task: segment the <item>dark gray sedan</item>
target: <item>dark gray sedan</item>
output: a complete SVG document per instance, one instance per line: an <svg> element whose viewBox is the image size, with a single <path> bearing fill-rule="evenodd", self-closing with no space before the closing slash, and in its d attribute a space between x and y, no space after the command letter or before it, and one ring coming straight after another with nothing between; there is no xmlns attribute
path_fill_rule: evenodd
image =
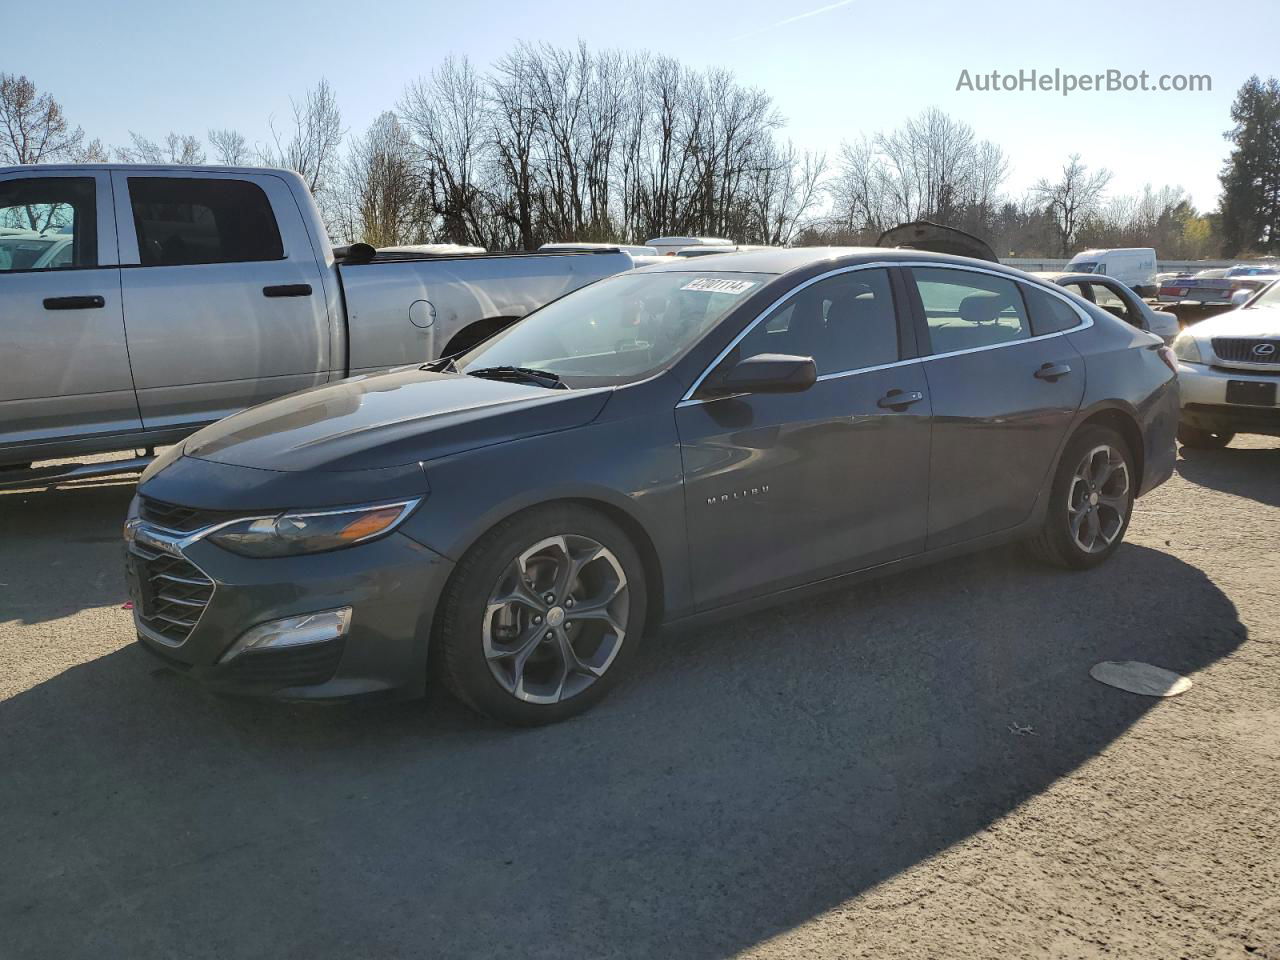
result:
<svg viewBox="0 0 1280 960"><path fill-rule="evenodd" d="M176 669L223 691L299 699L422 694L430 667L468 705L506 722L534 724L565 718L598 701L623 675L643 636L664 625L723 616L1011 540L1026 540L1037 556L1067 569L1096 566L1119 547L1137 497L1171 476L1179 405L1173 360L1159 339L1050 283L992 263L902 249L794 249L678 260L600 281L553 302L463 356L380 376L344 381L263 405L206 428L158 459L145 474L126 526L128 566L140 643Z"/></svg>

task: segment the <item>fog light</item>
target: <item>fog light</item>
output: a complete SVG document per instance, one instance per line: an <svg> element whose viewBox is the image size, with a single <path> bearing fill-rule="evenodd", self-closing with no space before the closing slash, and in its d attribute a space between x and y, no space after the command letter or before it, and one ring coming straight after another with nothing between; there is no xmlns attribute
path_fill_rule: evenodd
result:
<svg viewBox="0 0 1280 960"><path fill-rule="evenodd" d="M260 624L247 630L219 659L220 664L227 663L246 650L277 649L326 642L345 636L350 624L352 612L350 606L338 609L296 616Z"/></svg>

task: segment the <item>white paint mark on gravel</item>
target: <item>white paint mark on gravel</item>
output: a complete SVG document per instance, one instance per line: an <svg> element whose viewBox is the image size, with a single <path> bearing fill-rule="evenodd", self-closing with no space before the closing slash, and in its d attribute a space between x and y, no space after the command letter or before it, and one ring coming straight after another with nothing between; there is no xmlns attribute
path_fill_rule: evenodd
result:
<svg viewBox="0 0 1280 960"><path fill-rule="evenodd" d="M1103 661L1091 668L1090 675L1099 682L1136 694L1157 697L1171 697L1184 693L1194 685L1188 678L1163 668L1139 661Z"/></svg>

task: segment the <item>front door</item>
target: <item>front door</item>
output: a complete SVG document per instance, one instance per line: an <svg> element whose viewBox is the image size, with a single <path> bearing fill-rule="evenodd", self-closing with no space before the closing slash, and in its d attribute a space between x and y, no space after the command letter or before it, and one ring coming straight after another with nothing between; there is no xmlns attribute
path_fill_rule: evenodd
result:
<svg viewBox="0 0 1280 960"><path fill-rule="evenodd" d="M906 556L924 548L930 427L928 390L908 324L900 322L887 269L847 270L810 284L773 309L730 351L723 364L765 352L814 357L820 380L804 393L691 398L675 410L684 466L687 522L695 594L703 609Z"/></svg>
<svg viewBox="0 0 1280 960"><path fill-rule="evenodd" d="M325 382L330 374L330 332L320 267L287 184L274 175L187 174L182 176L133 170L113 173L121 250L124 310L141 417L148 428L191 425L217 420L250 405Z"/></svg>
<svg viewBox="0 0 1280 960"><path fill-rule="evenodd" d="M5 367L0 375L0 463L7 459L3 449L96 436L124 435L141 430L125 337L109 177L88 172L25 172L0 174L0 356Z"/></svg>
<svg viewBox="0 0 1280 960"><path fill-rule="evenodd" d="M934 412L929 495L928 548L932 549L1015 527L1029 516L1082 399L1085 381L1083 359L1061 332L1070 324L1083 322L1065 300L1031 287L1026 294L1038 305L1045 297L1044 334L1039 332L1020 285L1009 277L965 268L914 267L909 289L919 294L915 306L922 315L933 355L924 363Z"/></svg>

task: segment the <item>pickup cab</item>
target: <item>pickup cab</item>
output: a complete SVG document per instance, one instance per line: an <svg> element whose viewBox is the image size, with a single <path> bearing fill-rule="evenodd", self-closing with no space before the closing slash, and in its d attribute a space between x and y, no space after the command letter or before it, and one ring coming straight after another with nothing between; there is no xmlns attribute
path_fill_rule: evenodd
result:
<svg viewBox="0 0 1280 960"><path fill-rule="evenodd" d="M350 376L367 375L464 351L538 307L572 290L634 266L628 253L615 249L502 255L433 254L419 248L380 252L358 243L336 255L305 182L292 171L258 168L114 165L43 165L0 169L0 486L20 476L32 462L151 447L175 442L202 426L260 402Z"/></svg>

